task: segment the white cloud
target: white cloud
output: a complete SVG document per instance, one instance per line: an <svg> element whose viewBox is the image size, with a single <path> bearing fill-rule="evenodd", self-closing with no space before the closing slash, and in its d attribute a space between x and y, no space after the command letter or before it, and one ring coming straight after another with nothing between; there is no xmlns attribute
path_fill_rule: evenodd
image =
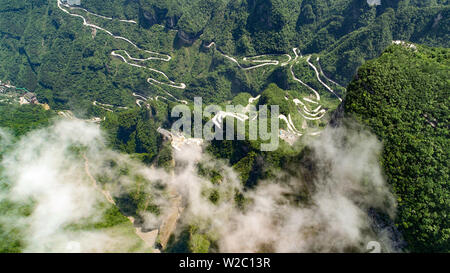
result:
<svg viewBox="0 0 450 273"><path fill-rule="evenodd" d="M84 158L74 151L74 147L80 148L89 160L88 168L93 177L105 177L108 182L106 186L113 196L120 196L127 187L136 186L136 176L144 177L147 182L139 189L152 197L152 202L161 208L160 217L149 213L142 213L145 227L149 229L158 228L175 211L182 211L177 226L176 233L193 224L215 239L221 252L253 252L260 251L295 252L364 251L368 242L379 239L371 230L370 221L367 211L370 207L380 208L393 216L395 209L393 199L385 183L378 161L381 145L374 136L360 130L326 129L320 138L311 141L308 146L311 151L309 158L316 171L300 166L290 166L296 171L294 176L283 174L274 179L260 182L254 189L245 191L235 172L223 162L212 158L195 146L175 153L176 166L174 171L169 173L163 170L146 166L107 148L99 127L79 121L61 121L48 128L32 132L13 145L13 150L6 153L1 164L4 168L4 174L12 183L11 193L8 197L18 202L25 202L32 199L37 203L30 217L20 218L18 224L28 226L26 234L26 251L35 252L72 251L94 252L110 251L121 248L125 238L116 235L95 231L69 231L65 228L68 224L81 222L88 218L98 218L104 211L96 206L107 199L92 184L86 172ZM222 174L223 180L215 184L198 175L196 165L199 161ZM234 205L234 194L237 189L250 201L243 211ZM217 190L221 197L217 205L212 204L205 192ZM156 190L156 183L165 184L167 191ZM301 202L297 202L293 196L310 196ZM14 222L18 219L0 217L0 221ZM181 195L181 204L174 202L176 195ZM128 175L120 171L125 165L129 169ZM388 243L382 246L390 251Z"/></svg>

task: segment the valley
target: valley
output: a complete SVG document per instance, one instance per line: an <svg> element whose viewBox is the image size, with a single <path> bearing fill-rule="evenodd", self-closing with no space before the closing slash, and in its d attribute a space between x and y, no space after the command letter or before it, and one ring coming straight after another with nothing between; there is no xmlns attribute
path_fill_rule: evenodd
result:
<svg viewBox="0 0 450 273"><path fill-rule="evenodd" d="M136 0L26 1L0 0L0 208L0 252L157 252L180 253L364 252L372 249L376 252L448 252L448 178L449 123L448 119L449 1L384 0L378 1L336 0L331 1L251 0ZM234 134L225 138L209 138L228 129ZM275 149L262 149L272 143Z"/></svg>

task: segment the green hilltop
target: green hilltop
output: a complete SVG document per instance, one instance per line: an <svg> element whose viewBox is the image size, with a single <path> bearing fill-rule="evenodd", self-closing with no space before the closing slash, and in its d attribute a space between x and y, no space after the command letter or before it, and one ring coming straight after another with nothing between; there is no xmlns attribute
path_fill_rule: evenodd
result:
<svg viewBox="0 0 450 273"><path fill-rule="evenodd" d="M406 44L390 46L379 58L368 62L360 68L354 80L349 84L344 109L345 113L365 125L383 141L384 146L381 162L389 183L397 197L398 207L397 225L402 230L411 250L421 252L447 252L450 246L449 212L450 208L449 175L448 168L450 145L449 111L450 99L449 73L450 69L450 50L445 48L432 48L404 43Z"/></svg>

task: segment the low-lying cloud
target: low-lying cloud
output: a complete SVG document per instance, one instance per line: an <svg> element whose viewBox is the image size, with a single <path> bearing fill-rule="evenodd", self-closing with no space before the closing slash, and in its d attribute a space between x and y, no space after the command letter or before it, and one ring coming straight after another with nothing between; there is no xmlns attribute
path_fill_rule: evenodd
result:
<svg viewBox="0 0 450 273"><path fill-rule="evenodd" d="M122 236L91 230L75 231L65 228L70 224L82 222L88 219L99 219L105 211L98 206L99 202L107 203L105 195L94 186L86 170L96 179L103 181L103 190L118 198L130 187L135 187L137 176L147 181L138 189L151 197L152 203L160 207L160 214L142 213L144 231L159 228L175 210L181 214L173 233L178 234L190 225L197 225L201 232L214 239L219 252L324 252L365 251L369 241L380 241L385 251L391 251L389 239L372 231L370 218L367 212L369 208L376 208L393 217L395 210L395 204L383 177L378 161L381 145L373 135L361 130L327 128L318 139L310 140L307 146L311 152L308 156L316 171L307 170L299 163L295 173L283 173L274 179L259 182L255 188L246 190L233 169L223 162L212 158L196 146L188 147L174 154L176 165L174 171L168 172L162 169L149 167L108 148L101 131L97 126L79 121L59 121L50 127L32 132L19 140L4 154L2 162L3 175L10 184L8 194L0 198L19 202L33 202L33 210L29 216L0 216L0 221L9 225L17 225L24 228L25 252L87 252L126 251L122 243L128 240ZM198 162L220 171L222 180L214 184L198 174ZM237 207L233 197L239 191L248 201L243 209ZM214 205L206 192L218 191L220 198ZM6 133L0 133L0 147L9 141ZM303 171L315 174L306 177ZM180 196L180 203L174 202Z"/></svg>
<svg viewBox="0 0 450 273"><path fill-rule="evenodd" d="M99 129L79 121L59 122L52 127L32 132L15 143L11 150L4 154L1 164L3 168L3 178L10 183L9 195L1 197L19 204L30 204L33 208L31 214L27 216L0 216L0 221L6 226L18 227L24 230L24 236L25 252L97 252L112 251L118 239L107 234L92 230L88 231L75 231L69 228L70 225L82 223L89 219L94 220L99 219L104 211L98 207L99 202L104 202L102 195L97 192L86 176L83 163L73 150L78 148L85 149L87 153L96 153L102 145L102 137Z"/></svg>
<svg viewBox="0 0 450 273"><path fill-rule="evenodd" d="M209 219L208 231L216 234L220 252L257 252L261 251L282 252L325 252L366 251L367 244L372 241L380 241L386 251L392 251L388 238L381 238L371 230L371 220L366 212L371 208L376 208L393 217L395 210L395 202L386 185L378 161L381 145L375 137L364 131L329 128L324 131L320 137L311 141L307 146L312 152L310 158L316 166L315 177L307 181L298 170L297 176L281 175L279 178L267 181L260 181L256 188L245 192L245 196L252 202L242 211L226 202L218 206L211 206L209 201L204 198L199 190L194 188L199 184L198 179L179 180L183 186L191 189L186 215L182 220L186 225L195 218ZM295 196L306 190L309 192L309 200L298 202L287 196ZM225 188L231 185L244 192L234 176L226 184L216 186L216 188Z"/></svg>

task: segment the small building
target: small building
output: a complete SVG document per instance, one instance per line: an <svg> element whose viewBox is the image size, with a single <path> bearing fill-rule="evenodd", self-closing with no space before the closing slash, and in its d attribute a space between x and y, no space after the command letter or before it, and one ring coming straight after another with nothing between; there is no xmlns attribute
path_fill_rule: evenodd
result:
<svg viewBox="0 0 450 273"><path fill-rule="evenodd" d="M69 5L73 6L75 5L79 5L77 6L81 5L81 0L66 0L62 2L65 2Z"/></svg>
<svg viewBox="0 0 450 273"><path fill-rule="evenodd" d="M26 93L23 97L23 101L27 103L36 104L38 104L39 103L35 94L30 92Z"/></svg>

